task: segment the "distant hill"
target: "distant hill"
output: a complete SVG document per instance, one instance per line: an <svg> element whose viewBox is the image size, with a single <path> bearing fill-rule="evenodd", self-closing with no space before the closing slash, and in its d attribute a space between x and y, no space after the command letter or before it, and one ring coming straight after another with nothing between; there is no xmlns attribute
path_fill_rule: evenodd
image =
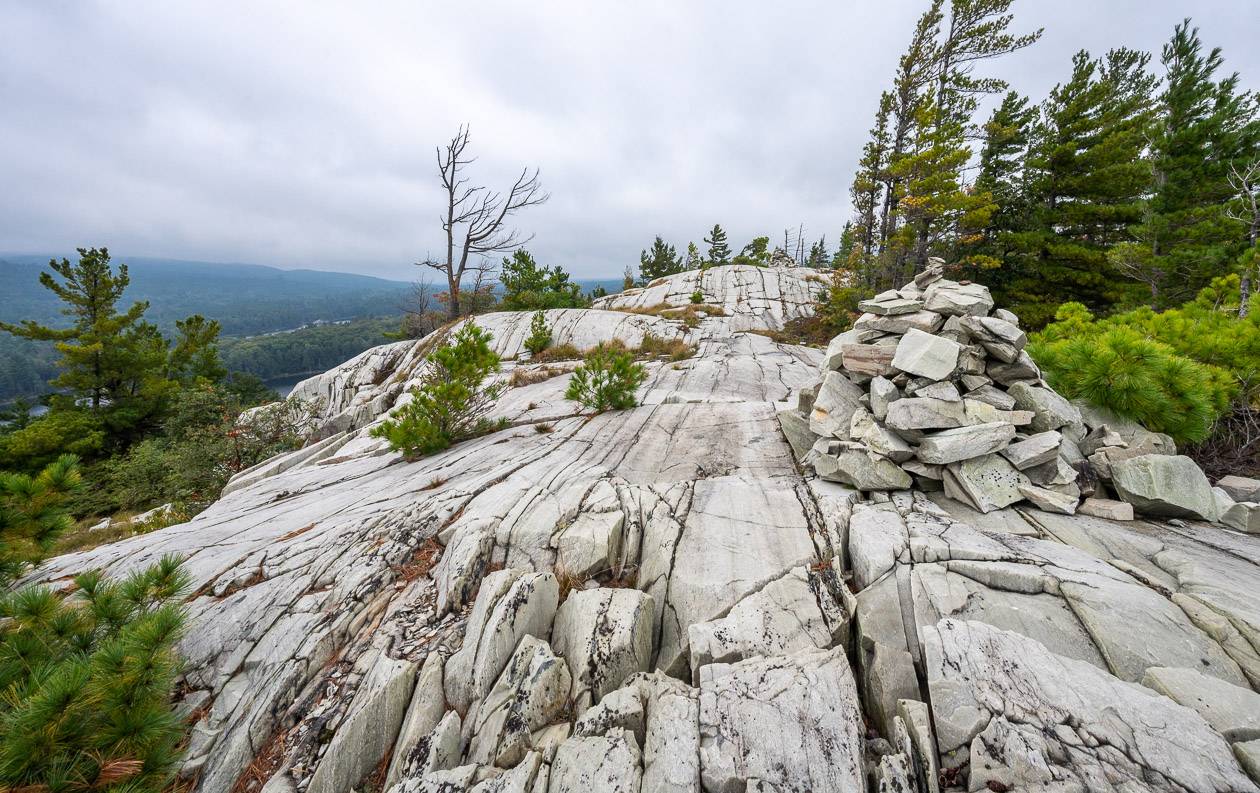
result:
<svg viewBox="0 0 1260 793"><path fill-rule="evenodd" d="M260 265L228 264L119 256L114 263L127 263L132 281L123 301L148 300L152 305L146 316L164 330L171 330L174 322L196 312L220 321L225 335L251 335L298 327L319 320L334 321L399 312L410 287L409 283L353 274L307 270L285 270ZM38 283L39 273L47 269L48 255L0 256L0 320L34 319L43 322L61 322L60 302Z"/></svg>
<svg viewBox="0 0 1260 793"><path fill-rule="evenodd" d="M391 324L387 317L400 315L412 288L410 283L348 273L307 270L285 270L268 266L117 256L113 262L127 264L132 281L123 299L124 306L141 299L151 302L146 317L169 335L176 320L198 313L222 323L225 360L233 368L271 377L329 368L367 348L387 340L379 333ZM27 319L55 325L65 324L60 301L38 281L52 255L0 255L0 321L14 322ZM49 391L46 383L56 375L56 352L51 343L34 343L0 333L0 405L18 397L33 397ZM246 338L313 325L322 324L282 339L274 338L252 342ZM578 281L586 292L598 286L618 292L620 279Z"/></svg>

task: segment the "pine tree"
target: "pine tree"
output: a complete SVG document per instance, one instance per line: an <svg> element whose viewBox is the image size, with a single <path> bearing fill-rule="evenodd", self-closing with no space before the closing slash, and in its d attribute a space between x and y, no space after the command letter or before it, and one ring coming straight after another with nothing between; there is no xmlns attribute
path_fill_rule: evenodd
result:
<svg viewBox="0 0 1260 793"><path fill-rule="evenodd" d="M745 245L739 254L733 260L732 264L750 266L766 266L769 262L770 253L768 236L761 236L755 238Z"/></svg>
<svg viewBox="0 0 1260 793"><path fill-rule="evenodd" d="M894 283L907 280L924 267L930 255L954 260L954 251L959 243L968 244L978 239L977 233L986 226L994 208L991 195L984 191L969 189L961 181L962 170L971 156L958 121L941 118L942 111L930 98L920 108L910 151L893 166L892 170L901 185L903 196L899 204L904 223L889 240L888 247L896 264L893 273Z"/></svg>
<svg viewBox="0 0 1260 793"><path fill-rule="evenodd" d="M1037 119L1038 109L1015 92L1009 92L991 115L983 130L983 138L975 189L992 195L995 208L980 239L962 249L973 277L982 281L992 289L1000 304L1006 304L1005 288L1013 274L1026 267L1029 254L1036 251L1035 236L1030 233L1030 198L1024 172L1032 128Z"/></svg>
<svg viewBox="0 0 1260 793"><path fill-rule="evenodd" d="M559 266L539 266L528 250L518 249L509 257L504 257L500 271L500 279L504 286L502 309L513 311L581 307L584 302L580 294L580 285L569 280L570 275Z"/></svg>
<svg viewBox="0 0 1260 793"><path fill-rule="evenodd" d="M57 329L27 320L18 325L0 323L0 329L22 338L55 342L61 357L58 365L63 371L51 384L89 402L94 411L124 395L142 373L128 368L137 358L136 344L145 337L141 320L148 307L148 302L136 302L125 312L119 314L115 308L130 282L125 263L114 273L107 248L80 249L78 263L73 265L66 259L49 261L49 267L65 281L60 283L49 272L40 273L40 283L67 304L62 313L72 319L71 328Z"/></svg>
<svg viewBox="0 0 1260 793"><path fill-rule="evenodd" d="M1120 48L1095 61L1083 50L1074 57L1072 78L1056 87L1042 108L1042 118L1036 127L1027 167L1029 189L1036 203L1032 221L1036 253L1021 271L1014 274L1009 288L1014 310L1034 328L1052 319L1055 305L1068 301L1080 302L1099 312L1130 299L1132 292L1106 255L1111 246L1131 239L1128 228L1142 219L1142 197L1149 182L1149 165L1141 158L1150 124L1154 78L1145 72L1150 55Z"/></svg>
<svg viewBox="0 0 1260 793"><path fill-rule="evenodd" d="M716 224L703 240L708 246L707 262L708 266L723 266L731 263L731 250L727 242L727 235L720 225Z"/></svg>
<svg viewBox="0 0 1260 793"><path fill-rule="evenodd" d="M63 455L34 476L17 473L0 472L0 589L15 580L30 566L39 564L51 551L55 542L73 523L65 506L65 499L82 488L77 458L72 455Z"/></svg>
<svg viewBox="0 0 1260 793"><path fill-rule="evenodd" d="M217 344L221 327L219 321L209 320L198 314L175 322L177 335L169 355L168 376L175 380L188 381L200 379L212 382L222 381L227 375L227 371L221 360Z"/></svg>
<svg viewBox="0 0 1260 793"><path fill-rule="evenodd" d="M169 785L180 763L187 725L171 705L179 661L174 649L183 629L186 614L180 604L190 583L177 558L165 557L148 569L137 571L121 581L108 581L96 571L75 576L73 594L62 595L46 587L30 587L0 595L0 789L70 793L77 791L159 793Z"/></svg>
<svg viewBox="0 0 1260 793"><path fill-rule="evenodd" d="M889 119L892 110L893 96L888 92L883 92L870 138L865 147L850 192L855 214L851 232L854 244L848 249L857 253L856 268L868 286L872 281L872 268L879 238L878 215L888 161L890 144ZM850 255L846 252L843 260L848 261Z"/></svg>
<svg viewBox="0 0 1260 793"><path fill-rule="evenodd" d="M649 283L659 278L683 272L684 266L673 245L666 244L658 234L655 238L651 251L642 251L640 262L640 280L645 283Z"/></svg>
<svg viewBox="0 0 1260 793"><path fill-rule="evenodd" d="M935 95L941 123L969 124L981 97L1004 92L1008 86L1005 80L993 77L973 77L973 69L979 62L1015 52L1036 43L1044 32L1041 28L1031 34L1017 35L1006 32L1014 18L1010 11L1014 0L951 0L949 17L938 52Z"/></svg>
<svg viewBox="0 0 1260 793"><path fill-rule="evenodd" d="M705 266L705 262L701 256L698 248L694 242L689 242L684 263L684 270L689 271L703 269Z"/></svg>
<svg viewBox="0 0 1260 793"><path fill-rule="evenodd" d="M830 256L827 249L825 235L810 246L809 252L805 263L807 267L816 268L826 268L830 266Z"/></svg>
<svg viewBox="0 0 1260 793"><path fill-rule="evenodd" d="M1151 307L1159 309L1184 302L1218 276L1224 274L1246 244L1239 228L1228 218L1228 203L1234 191L1229 182L1230 166L1253 154L1260 143L1256 95L1239 91L1237 73L1216 81L1214 76L1224 63L1219 47L1204 55L1198 32L1187 19L1177 26L1170 41L1163 47L1164 87L1158 102L1158 118L1150 134L1151 199L1144 205L1141 222L1131 229L1135 241L1117 246L1111 260L1126 274L1149 287Z"/></svg>

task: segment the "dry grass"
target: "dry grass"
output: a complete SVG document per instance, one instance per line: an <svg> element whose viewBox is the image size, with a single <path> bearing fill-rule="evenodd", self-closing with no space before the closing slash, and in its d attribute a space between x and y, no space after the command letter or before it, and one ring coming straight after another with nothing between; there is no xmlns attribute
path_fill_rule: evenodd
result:
<svg viewBox="0 0 1260 793"><path fill-rule="evenodd" d="M288 732L281 730L276 732L236 781L231 793L257 793L283 764Z"/></svg>
<svg viewBox="0 0 1260 793"><path fill-rule="evenodd" d="M150 533L166 527L187 521L189 516L178 510L173 509L145 521L132 522L131 518L138 513L121 513L113 517L110 527L94 531L89 528L101 521L99 516L82 519L69 531L58 540L54 549L54 555L89 549L105 544L139 535Z"/></svg>
<svg viewBox="0 0 1260 793"><path fill-rule="evenodd" d="M768 337L777 343L820 348L825 348L836 334L833 328L817 317L810 316L797 318L787 322L782 330L750 330L746 332Z"/></svg>
<svg viewBox="0 0 1260 793"><path fill-rule="evenodd" d="M516 388L536 384L567 373L564 369L548 366L544 366L536 369L517 368L513 370L508 382L509 387Z"/></svg>
<svg viewBox="0 0 1260 793"><path fill-rule="evenodd" d="M681 338L665 339L649 333L644 336L638 352L641 356L667 359L675 362L687 359L695 355L698 348L693 345L689 345Z"/></svg>
<svg viewBox="0 0 1260 793"><path fill-rule="evenodd" d="M425 486L420 489L423 491L427 491L434 490L441 487L448 481L445 477L435 476Z"/></svg>
<svg viewBox="0 0 1260 793"><path fill-rule="evenodd" d="M562 603L569 593L576 589L580 589L585 581L583 577L577 575L569 571L564 565L557 563L553 570L559 584L559 599Z"/></svg>
<svg viewBox="0 0 1260 793"><path fill-rule="evenodd" d="M539 434L547 434L554 431L554 427L551 423L543 422L533 425L535 432Z"/></svg>
<svg viewBox="0 0 1260 793"><path fill-rule="evenodd" d="M573 345L567 344L556 345L548 347L538 354L531 357L530 363L545 363L558 361L577 360L582 358L582 352Z"/></svg>
<svg viewBox="0 0 1260 793"><path fill-rule="evenodd" d="M430 537L418 546L413 552L410 558L396 568L397 579L406 582L410 582L429 574L441 555L442 548L435 537Z"/></svg>
<svg viewBox="0 0 1260 793"><path fill-rule="evenodd" d="M685 326L692 328L696 327L704 316L728 316L727 311L723 307L709 304L690 304L683 306L672 306L664 302L650 307L628 308L620 308L614 309L626 313L647 316L656 316L668 319L682 321Z"/></svg>

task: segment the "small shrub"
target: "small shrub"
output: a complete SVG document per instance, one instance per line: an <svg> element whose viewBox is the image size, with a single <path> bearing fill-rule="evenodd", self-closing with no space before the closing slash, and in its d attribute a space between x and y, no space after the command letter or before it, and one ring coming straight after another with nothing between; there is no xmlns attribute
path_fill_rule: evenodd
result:
<svg viewBox="0 0 1260 793"><path fill-rule="evenodd" d="M704 303L704 297L701 291L697 290L690 295L690 303L698 305Z"/></svg>
<svg viewBox="0 0 1260 793"><path fill-rule="evenodd" d="M1228 407L1233 389L1227 372L1178 354L1171 347L1144 337L1133 328L1117 327L1095 336L1082 336L1051 344L1036 345L1031 353L1043 366L1050 384L1067 398L1084 400L1135 420L1152 430L1169 434L1179 443L1202 440L1209 435L1216 420Z"/></svg>
<svg viewBox="0 0 1260 793"><path fill-rule="evenodd" d="M547 324L543 311L539 310L532 316L530 327L530 334L523 344L533 357L541 353L551 344L552 338L551 329Z"/></svg>
<svg viewBox="0 0 1260 793"><path fill-rule="evenodd" d="M631 354L623 349L617 349L608 345L599 345L586 355L584 362L575 369L566 392L566 398L579 402L586 408L601 412L611 409L627 409L636 405L636 391L646 378L646 370L641 364L635 363Z"/></svg>
<svg viewBox="0 0 1260 793"><path fill-rule="evenodd" d="M112 791L118 793L158 793L166 788L178 767L186 726L170 705L179 663L173 649L186 619L180 603L189 583L176 557L169 557L118 582L106 580L96 572L76 576L77 592L65 597L46 587L29 587L0 596L0 721L0 789L69 793L73 791Z"/></svg>
<svg viewBox="0 0 1260 793"><path fill-rule="evenodd" d="M372 435L386 439L392 448L401 451L410 459L444 450L454 443L489 432L501 425L487 419L486 414L503 390L503 384L483 385L486 378L499 370L500 360L490 347L491 334L469 322L430 355L428 368L419 385L411 390L412 400L393 414L392 418L373 429Z"/></svg>
<svg viewBox="0 0 1260 793"><path fill-rule="evenodd" d="M59 537L74 525L65 506L66 498L82 488L77 458L72 455L64 455L45 467L34 477L24 474L0 472L0 588L22 575L28 567L39 564L53 549Z"/></svg>
<svg viewBox="0 0 1260 793"><path fill-rule="evenodd" d="M543 422L534 425L535 432L539 434L547 434L554 431L554 427L551 423Z"/></svg>
<svg viewBox="0 0 1260 793"><path fill-rule="evenodd" d="M851 285L852 277L844 270L835 270L826 289L820 292L815 307L815 316L822 321L833 336L848 330L862 313L858 306L860 302L873 296L873 291L867 288Z"/></svg>

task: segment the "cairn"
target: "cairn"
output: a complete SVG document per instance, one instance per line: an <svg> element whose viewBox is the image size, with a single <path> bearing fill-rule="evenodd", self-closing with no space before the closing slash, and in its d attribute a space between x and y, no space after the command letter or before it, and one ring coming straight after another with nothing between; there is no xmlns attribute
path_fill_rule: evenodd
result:
<svg viewBox="0 0 1260 793"><path fill-rule="evenodd" d="M1132 519L1134 506L1149 514L1217 520L1224 506L1194 461L1177 455L1172 439L1110 414L1073 403L1053 390L1024 348L1028 340L1015 314L996 307L987 287L944 279L944 260L935 259L909 284L860 303L863 313L851 329L834 338L827 348L819 383L799 391L795 408L780 413L784 430L798 458L825 480L840 482L864 491L942 490L950 497L985 513L1026 500L1042 510L1073 515L1077 510L1102 517ZM1120 500L1081 497L1103 495L1099 485L1113 489ZM1177 482L1170 490L1158 479Z"/></svg>

